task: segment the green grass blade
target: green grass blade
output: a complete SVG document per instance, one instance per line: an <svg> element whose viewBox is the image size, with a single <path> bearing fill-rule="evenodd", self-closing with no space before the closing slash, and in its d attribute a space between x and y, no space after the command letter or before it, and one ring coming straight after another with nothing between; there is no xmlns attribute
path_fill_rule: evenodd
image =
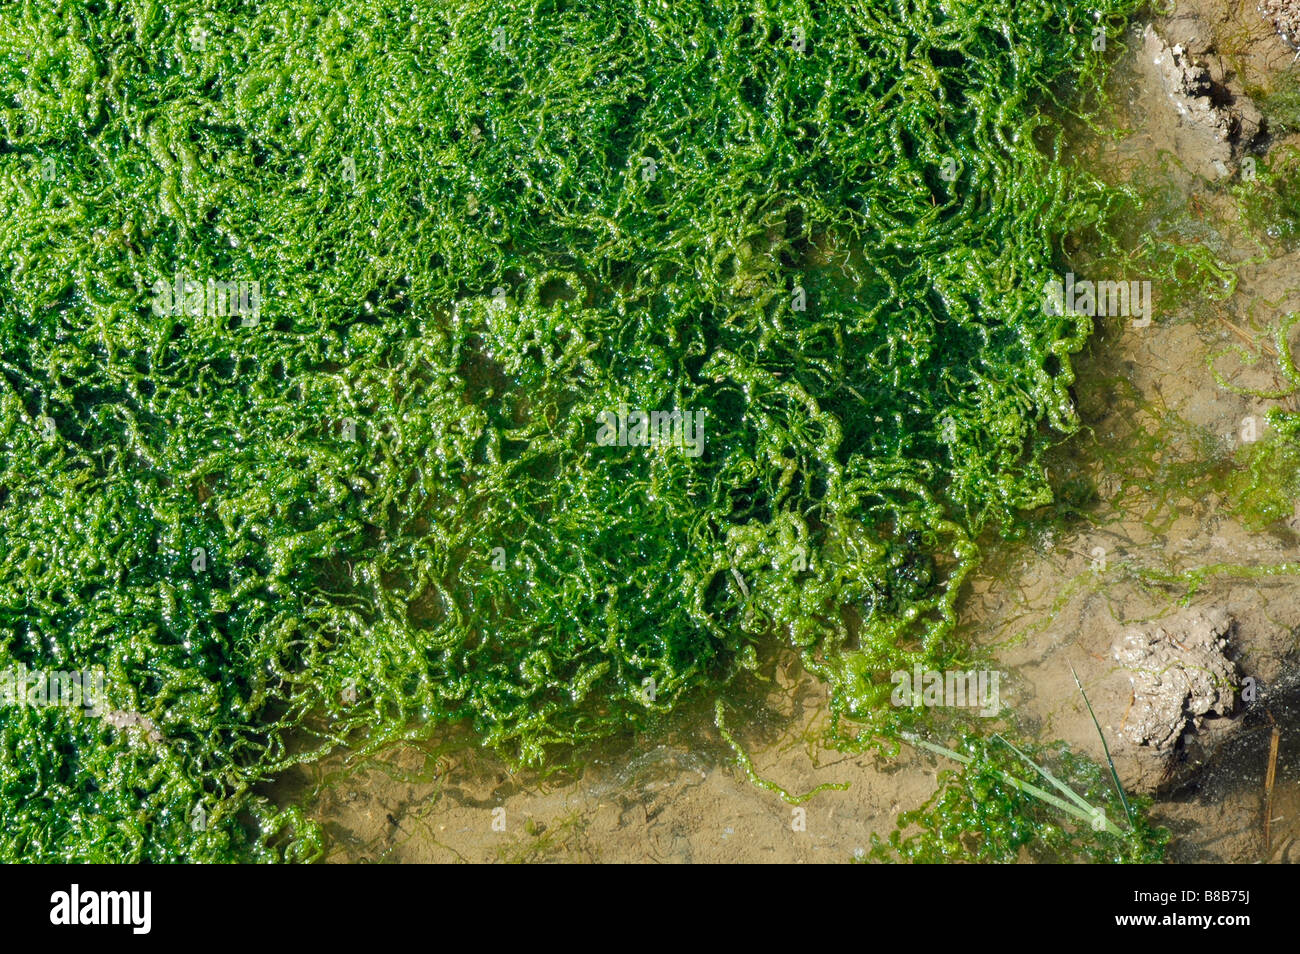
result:
<svg viewBox="0 0 1300 954"><path fill-rule="evenodd" d="M1131 827L1135 824L1134 816L1120 781L1108 748L1104 735L1079 678L1072 665L1071 672L1084 700L1101 741L1113 782Z"/></svg>
<svg viewBox="0 0 1300 954"><path fill-rule="evenodd" d="M1093 813L1096 809L1081 796L1055 777L1045 768L1037 764L1018 748L998 733L994 733L993 738L1008 746L1028 765L1036 770L1059 791L1084 810Z"/></svg>
<svg viewBox="0 0 1300 954"><path fill-rule="evenodd" d="M1058 808L1077 820L1090 826L1095 822L1096 812L1093 808L1086 812L1075 805L1060 798L1036 786L998 770L998 774L1010 785L1048 804ZM945 747L903 732L901 738L916 747L923 748L967 765L971 763L972 759ZM1106 830L1112 834L1122 837L1125 833L1103 814Z"/></svg>

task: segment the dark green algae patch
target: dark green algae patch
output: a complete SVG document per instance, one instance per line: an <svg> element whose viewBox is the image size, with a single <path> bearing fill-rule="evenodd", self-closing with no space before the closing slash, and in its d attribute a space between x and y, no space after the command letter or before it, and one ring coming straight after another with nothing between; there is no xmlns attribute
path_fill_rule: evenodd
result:
<svg viewBox="0 0 1300 954"><path fill-rule="evenodd" d="M7 860L306 860L322 854L319 828L256 793L278 771L344 743L369 747L458 724L513 761L536 765L586 742L648 725L684 697L714 693L754 662L761 637L786 639L830 686L842 744L862 746L897 729L888 671L961 660L952 607L984 533L1015 533L1020 512L1052 501L1041 458L1051 441L1075 430L1070 359L1091 332L1086 316L1044 314L1041 289L1060 264L1064 236L1102 225L1111 193L1059 160L1059 129L1041 109L1068 110L1097 94L1104 61L1096 30L1115 36L1134 3L958 2L905 4L427 3L28 2L0 9L0 668L105 669L110 718L66 707L0 709L0 856ZM598 415L621 408L706 412L704 452L597 444ZM156 313L153 289L176 277L260 283L259 317Z"/></svg>

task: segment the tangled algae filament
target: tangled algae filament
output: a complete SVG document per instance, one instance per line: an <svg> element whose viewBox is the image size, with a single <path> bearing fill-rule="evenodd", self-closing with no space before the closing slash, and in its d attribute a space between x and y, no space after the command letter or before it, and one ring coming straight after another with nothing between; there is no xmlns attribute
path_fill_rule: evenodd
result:
<svg viewBox="0 0 1300 954"><path fill-rule="evenodd" d="M627 730L752 664L760 635L782 633L833 689L835 711L880 729L887 721L888 669L948 659L956 589L977 558L973 538L1052 498L1040 459L1051 437L1074 429L1071 358L1091 331L1085 316L1044 314L1040 298L1068 232L1099 226L1108 192L1060 162L1045 104L1067 109L1098 91L1105 45L1136 4L1036 2L673 4L641 2L316 2L47 4L24 0L0 10L0 250L0 667L105 668L110 720L79 707L9 707L0 712L0 857L33 860L311 859L322 851L316 827L255 794L257 784L345 739L376 746L419 725L463 724L509 758L534 765L563 747ZM704 453L597 443L599 417L623 408L707 411ZM157 315L151 289L178 274L261 285L257 322L201 308ZM287 749L307 729L321 742Z"/></svg>

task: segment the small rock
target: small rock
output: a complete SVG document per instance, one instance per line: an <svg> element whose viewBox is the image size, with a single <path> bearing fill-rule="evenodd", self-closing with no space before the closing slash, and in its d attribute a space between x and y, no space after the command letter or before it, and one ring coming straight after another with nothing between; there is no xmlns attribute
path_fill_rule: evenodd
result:
<svg viewBox="0 0 1300 954"><path fill-rule="evenodd" d="M1221 610L1194 613L1176 625L1171 623L1128 634L1114 650L1115 658L1129 673L1135 699L1124 734L1131 743L1161 750L1171 750L1187 732L1199 729L1208 715L1229 715L1234 710L1238 668L1225 654L1233 624L1231 617Z"/></svg>

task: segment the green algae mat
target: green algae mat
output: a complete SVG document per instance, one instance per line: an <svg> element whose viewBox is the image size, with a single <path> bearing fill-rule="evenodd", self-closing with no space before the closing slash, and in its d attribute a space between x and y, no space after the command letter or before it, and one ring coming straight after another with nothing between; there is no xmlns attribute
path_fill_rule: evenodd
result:
<svg viewBox="0 0 1300 954"><path fill-rule="evenodd" d="M889 670L960 660L952 607L984 534L1014 533L1018 513L1052 501L1041 455L1074 427L1071 360L1092 330L1088 317L1043 309L1042 287L1062 270L1063 238L1101 223L1108 194L1060 158L1059 116L1087 107L1132 0L883 2L503 2L20 0L0 8L0 664L8 673L96 673L79 704L0 707L0 858L7 860L307 860L322 854L318 827L257 792L282 769L341 744L369 746L458 727L517 764L540 765L592 740L643 728L686 698L710 698L778 638L828 683L845 741L890 735L905 716L889 706Z"/></svg>

